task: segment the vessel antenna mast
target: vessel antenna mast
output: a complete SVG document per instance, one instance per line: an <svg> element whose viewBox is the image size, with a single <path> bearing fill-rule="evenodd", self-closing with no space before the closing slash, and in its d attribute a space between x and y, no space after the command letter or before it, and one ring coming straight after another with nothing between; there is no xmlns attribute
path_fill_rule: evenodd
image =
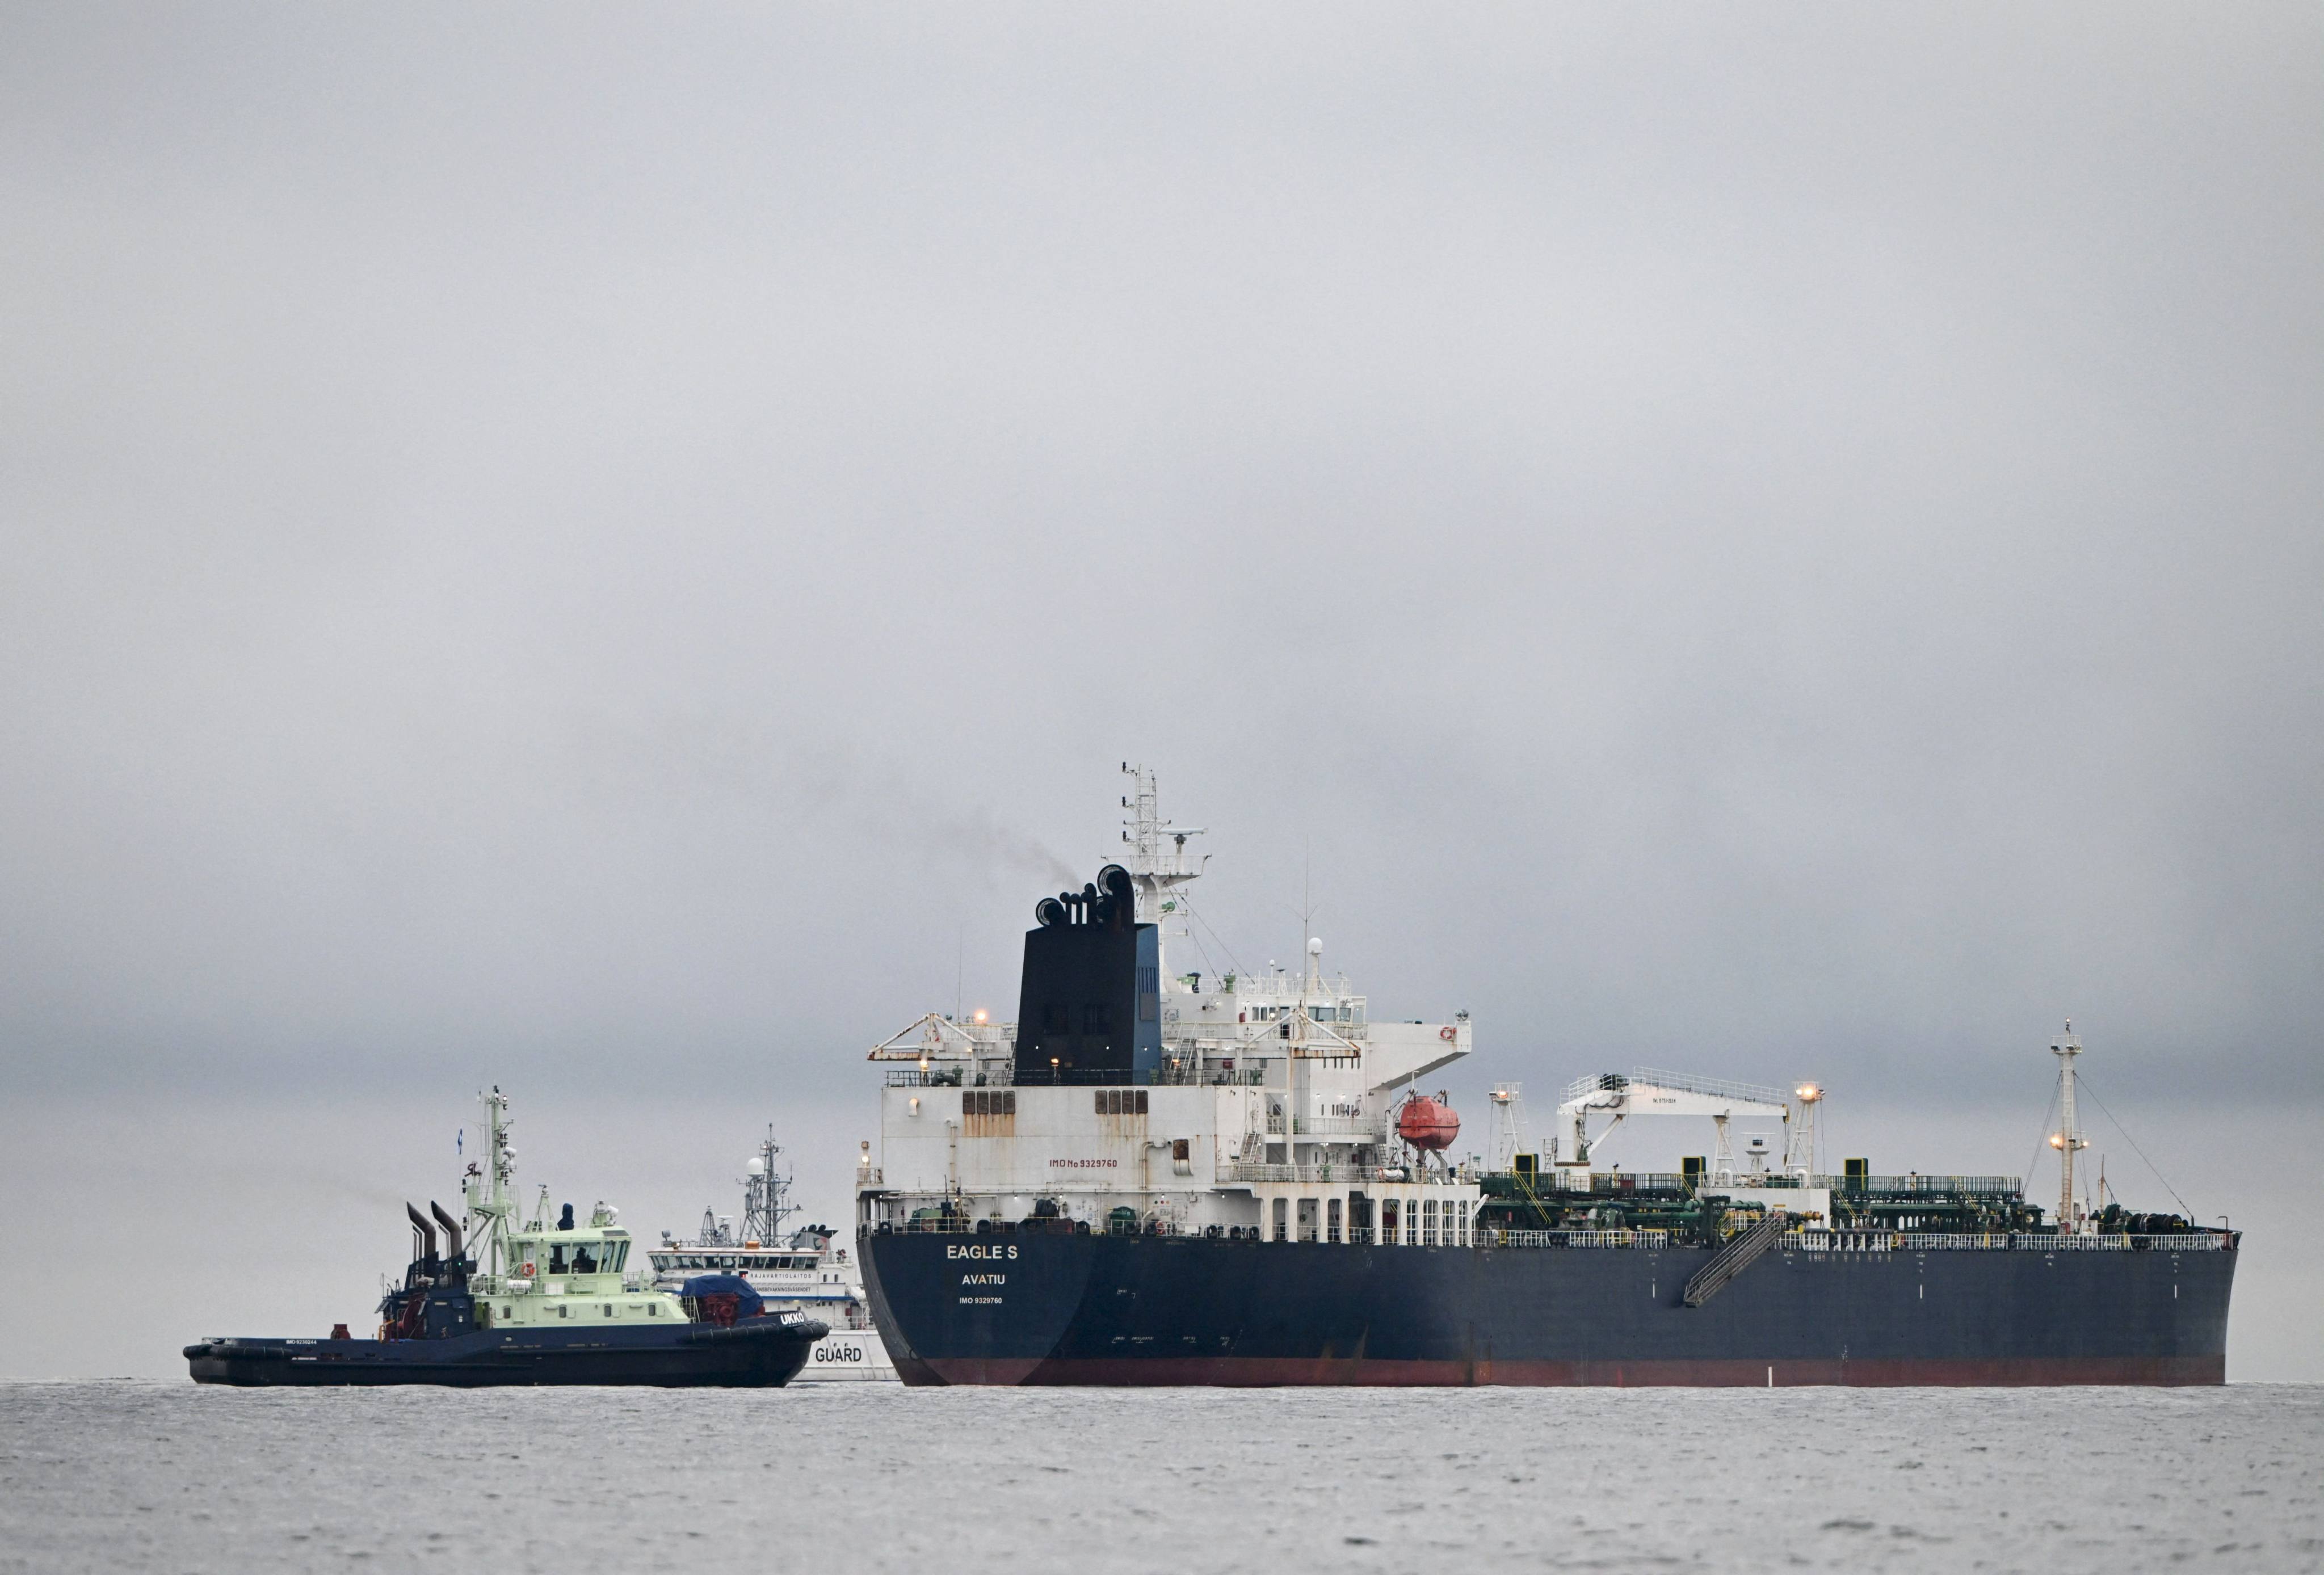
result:
<svg viewBox="0 0 2324 1575"><path fill-rule="evenodd" d="M2068 1019L2062 1037L2051 1046L2061 1065L2061 1128L2049 1138L2061 1157L2061 1190L2056 1228L2061 1235L2077 1233L2080 1217L2074 1195L2074 1153L2089 1145L2079 1129L2076 1108L2075 1060L2081 1049Z"/></svg>
<svg viewBox="0 0 2324 1575"><path fill-rule="evenodd" d="M798 1210L786 1202L791 1181L777 1169L777 1156L783 1152L770 1126L766 1138L750 1162L744 1181L745 1202L741 1233L743 1239L771 1246L778 1240L782 1219Z"/></svg>
<svg viewBox="0 0 2324 1575"><path fill-rule="evenodd" d="M484 1156L470 1165L465 1189L468 1214L487 1221L482 1232L487 1249L479 1255L485 1276L498 1276L505 1271L504 1239L514 1208L512 1185L516 1156L508 1140L508 1101L496 1085L478 1097L485 1108Z"/></svg>
<svg viewBox="0 0 2324 1575"><path fill-rule="evenodd" d="M1204 833L1202 827L1179 828L1158 815L1158 792L1155 772L1125 761L1121 770L1135 779L1134 796L1123 796L1122 806L1133 813L1124 820L1122 840L1130 848L1127 863L1136 890L1136 921L1160 925L1163 916L1177 912L1182 902L1171 894L1179 887L1200 877L1200 866L1186 868L1186 840ZM1167 977L1167 964L1158 970ZM1166 855L1165 839L1171 844Z"/></svg>

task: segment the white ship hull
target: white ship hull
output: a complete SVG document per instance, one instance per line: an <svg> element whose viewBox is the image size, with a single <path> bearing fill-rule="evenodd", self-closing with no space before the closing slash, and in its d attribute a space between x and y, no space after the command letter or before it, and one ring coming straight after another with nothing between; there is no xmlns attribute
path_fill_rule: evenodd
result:
<svg viewBox="0 0 2324 1575"><path fill-rule="evenodd" d="M793 1384L820 1382L898 1382L898 1374L879 1335L872 1330L842 1331L825 1337L814 1347L807 1361L792 1380Z"/></svg>

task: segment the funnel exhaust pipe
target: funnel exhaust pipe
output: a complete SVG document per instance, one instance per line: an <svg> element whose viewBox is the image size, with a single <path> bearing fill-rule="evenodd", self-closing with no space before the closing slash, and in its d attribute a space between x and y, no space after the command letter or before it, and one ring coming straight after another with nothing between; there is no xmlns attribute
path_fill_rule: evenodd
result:
<svg viewBox="0 0 2324 1575"><path fill-rule="evenodd" d="M435 1228L415 1207L407 1202L407 1212L413 1229L420 1236L421 1248L420 1256L421 1260L434 1259L437 1256L437 1239Z"/></svg>
<svg viewBox="0 0 2324 1575"><path fill-rule="evenodd" d="M431 1200L430 1211L446 1233L447 1260L458 1260L462 1257L464 1240L461 1228L440 1205Z"/></svg>

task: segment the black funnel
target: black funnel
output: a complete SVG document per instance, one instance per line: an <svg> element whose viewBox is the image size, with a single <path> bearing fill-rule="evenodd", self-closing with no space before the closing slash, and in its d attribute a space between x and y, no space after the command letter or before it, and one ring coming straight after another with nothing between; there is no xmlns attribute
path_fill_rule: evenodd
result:
<svg viewBox="0 0 2324 1575"><path fill-rule="evenodd" d="M422 1245L420 1257L422 1261L437 1258L437 1239L434 1226L407 1202L407 1212L413 1229L420 1234Z"/></svg>
<svg viewBox="0 0 2324 1575"><path fill-rule="evenodd" d="M431 1200L430 1212L446 1232L447 1245L446 1257L456 1262L463 1257L463 1235L460 1226L438 1204Z"/></svg>

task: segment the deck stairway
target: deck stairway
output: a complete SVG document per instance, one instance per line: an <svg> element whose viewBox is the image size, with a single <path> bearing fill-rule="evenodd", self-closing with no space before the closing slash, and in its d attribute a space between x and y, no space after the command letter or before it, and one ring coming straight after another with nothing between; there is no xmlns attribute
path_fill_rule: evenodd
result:
<svg viewBox="0 0 2324 1575"><path fill-rule="evenodd" d="M1701 1307L1783 1238L1790 1224L1790 1215L1783 1211L1773 1211L1760 1222L1726 1244L1684 1286L1682 1299L1689 1307Z"/></svg>

